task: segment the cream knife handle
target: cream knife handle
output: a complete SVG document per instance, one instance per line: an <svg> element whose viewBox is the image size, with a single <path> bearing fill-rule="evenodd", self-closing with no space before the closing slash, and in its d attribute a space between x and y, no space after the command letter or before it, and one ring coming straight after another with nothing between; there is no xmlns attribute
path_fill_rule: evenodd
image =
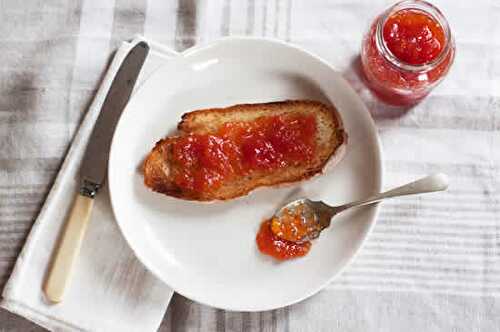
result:
<svg viewBox="0 0 500 332"><path fill-rule="evenodd" d="M74 264L78 256L87 227L94 202L93 198L83 196L79 194L75 200L57 249L45 284L44 291L48 299L52 302L61 302L63 298L65 290L70 280Z"/></svg>

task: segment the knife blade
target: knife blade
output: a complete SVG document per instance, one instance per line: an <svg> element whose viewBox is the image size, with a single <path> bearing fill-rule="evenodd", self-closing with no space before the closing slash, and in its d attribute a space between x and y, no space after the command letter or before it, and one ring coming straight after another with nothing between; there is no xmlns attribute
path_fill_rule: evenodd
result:
<svg viewBox="0 0 500 332"><path fill-rule="evenodd" d="M128 54L122 63L112 83L95 124L88 144L86 149L80 170L80 176L82 180L82 187L80 193L93 198L102 185L104 181L106 173L110 146L114 131L121 114L129 99L138 76L149 50L148 45L144 42L139 42Z"/></svg>
<svg viewBox="0 0 500 332"><path fill-rule="evenodd" d="M74 202L58 245L43 289L48 300L55 303L62 301L72 273L74 264L79 254L94 203L94 199L105 178L110 146L115 127L129 99L136 81L149 51L148 45L144 42L139 42L129 51L117 72L108 91L93 129L86 149L80 170L80 175L82 182L79 192Z"/></svg>

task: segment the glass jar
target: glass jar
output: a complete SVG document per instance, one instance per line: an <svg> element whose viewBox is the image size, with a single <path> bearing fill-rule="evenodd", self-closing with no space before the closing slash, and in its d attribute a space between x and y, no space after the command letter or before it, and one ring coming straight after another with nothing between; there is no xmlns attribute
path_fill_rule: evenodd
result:
<svg viewBox="0 0 500 332"><path fill-rule="evenodd" d="M361 60L364 72L369 86L381 100L394 105L409 106L419 102L445 77L454 59L455 45L448 23L442 13L433 5L424 1L411 0L400 2L389 8L374 20L362 42Z"/></svg>

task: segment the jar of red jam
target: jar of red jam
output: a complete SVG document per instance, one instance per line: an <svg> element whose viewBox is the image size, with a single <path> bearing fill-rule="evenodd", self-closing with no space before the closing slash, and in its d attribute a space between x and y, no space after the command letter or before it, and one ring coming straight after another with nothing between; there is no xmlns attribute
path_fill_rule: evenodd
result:
<svg viewBox="0 0 500 332"><path fill-rule="evenodd" d="M426 96L446 75L453 61L455 52L455 44L448 24L442 13L433 5L424 1L413 0L400 2L389 8L374 20L363 41L361 55L362 64L367 81L373 92L381 99L389 104L405 106L416 104Z"/></svg>

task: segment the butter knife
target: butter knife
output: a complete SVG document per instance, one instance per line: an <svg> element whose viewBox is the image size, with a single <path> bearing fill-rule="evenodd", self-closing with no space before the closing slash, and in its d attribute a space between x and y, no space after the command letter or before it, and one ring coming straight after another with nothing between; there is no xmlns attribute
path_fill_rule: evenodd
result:
<svg viewBox="0 0 500 332"><path fill-rule="evenodd" d="M77 259L90 217L95 197L104 182L107 169L109 150L115 127L129 99L138 76L149 51L148 45L144 42L139 42L129 52L120 66L107 94L92 132L85 152L80 171L81 187L75 199L64 229L54 255L52 263L43 289L48 300L55 303L62 301L65 291L69 284L73 268Z"/></svg>

